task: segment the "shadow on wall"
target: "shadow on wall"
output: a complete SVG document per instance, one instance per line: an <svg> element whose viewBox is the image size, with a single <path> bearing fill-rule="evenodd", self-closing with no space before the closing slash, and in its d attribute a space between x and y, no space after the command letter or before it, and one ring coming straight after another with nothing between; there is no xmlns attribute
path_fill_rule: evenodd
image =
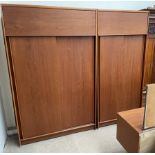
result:
<svg viewBox="0 0 155 155"><path fill-rule="evenodd" d="M2 26L1 19L0 22L0 77L1 93L1 104L3 105L5 118L6 118L6 125L9 130L10 127L14 127L16 126L15 123L14 113L13 109L12 98L10 85L8 69L7 64L5 49L3 35ZM1 6L0 8L0 19L1 17Z"/></svg>
<svg viewBox="0 0 155 155"><path fill-rule="evenodd" d="M4 110L2 104L2 103L1 88L0 86L0 152L3 152L4 147L6 140L7 136L6 131L6 127L4 115Z"/></svg>

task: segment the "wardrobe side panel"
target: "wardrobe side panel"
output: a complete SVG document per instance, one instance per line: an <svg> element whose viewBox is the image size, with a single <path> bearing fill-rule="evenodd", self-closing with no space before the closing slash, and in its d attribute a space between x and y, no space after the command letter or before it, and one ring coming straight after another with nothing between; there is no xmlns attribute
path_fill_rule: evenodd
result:
<svg viewBox="0 0 155 155"><path fill-rule="evenodd" d="M155 72L155 68L154 70L155 62L154 64L155 56L154 58L155 54L154 56L155 46L155 39L153 38L149 38L148 36L146 43L145 55L144 68L144 72L143 85L143 89L146 85L147 84L151 84L149 83L155 82L155 76L154 78Z"/></svg>

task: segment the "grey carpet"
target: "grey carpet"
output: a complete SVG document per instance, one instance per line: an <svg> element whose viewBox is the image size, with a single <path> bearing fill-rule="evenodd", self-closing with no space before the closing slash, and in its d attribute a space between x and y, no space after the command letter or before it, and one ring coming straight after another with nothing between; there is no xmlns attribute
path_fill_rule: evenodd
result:
<svg viewBox="0 0 155 155"><path fill-rule="evenodd" d="M79 153L77 152L85 153L89 152L89 153L93 152L100 153L109 153L107 152L116 153L124 153L126 152L122 146L119 143L116 138L116 125L110 125L112 126L103 127L96 130L91 130L83 132L73 134L61 137L51 139L34 143L25 145L19 147L18 143L18 139L17 136L13 136L8 138L4 151L4 152L9 153L18 153L18 152L22 153L39 152L44 153L49 152L53 153L60 152L68 153L66 152Z"/></svg>

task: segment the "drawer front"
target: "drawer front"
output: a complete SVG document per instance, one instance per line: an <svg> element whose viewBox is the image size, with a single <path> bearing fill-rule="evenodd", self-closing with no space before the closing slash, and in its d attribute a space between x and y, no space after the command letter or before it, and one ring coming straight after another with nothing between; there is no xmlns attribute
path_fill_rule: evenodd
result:
<svg viewBox="0 0 155 155"><path fill-rule="evenodd" d="M98 33L100 36L105 35L126 35L143 34L147 34L148 14L147 12L136 12L138 13L132 12L123 12L103 11L99 11L98 14Z"/></svg>
<svg viewBox="0 0 155 155"><path fill-rule="evenodd" d="M12 6L3 6L2 8L3 12L3 16L5 27L5 31L7 36L90 36L95 35L95 12L93 9L92 11L88 10L69 10L65 9L47 8L37 8L22 6L24 7Z"/></svg>

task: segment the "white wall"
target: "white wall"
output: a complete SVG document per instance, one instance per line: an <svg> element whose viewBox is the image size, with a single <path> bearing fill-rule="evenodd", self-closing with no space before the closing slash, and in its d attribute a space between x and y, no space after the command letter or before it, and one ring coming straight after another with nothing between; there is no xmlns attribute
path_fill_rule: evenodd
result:
<svg viewBox="0 0 155 155"><path fill-rule="evenodd" d="M151 6L155 5L155 1L124 1L126 2L120 1L102 1L44 1L46 2L40 1L27 1L23 2L17 1L11 2L13 1L3 2L0 1L0 3L4 3L23 4L43 5L52 6L62 6L69 7L86 8L91 8L108 9L112 9L129 10L139 10L145 8L149 6Z"/></svg>
<svg viewBox="0 0 155 155"><path fill-rule="evenodd" d="M7 137L6 132L6 127L5 123L4 119L5 121L4 117L3 108L1 102L1 97L0 100L0 152L3 152L3 150L6 140Z"/></svg>
<svg viewBox="0 0 155 155"><path fill-rule="evenodd" d="M75 1L61 1L63 2L57 1L49 1L41 2L33 1L21 2L17 1L11 2L1 2L0 0L0 3L4 3L25 4L41 5L54 6L73 7L82 8L88 8L111 9L130 10L138 10L151 6L155 5L155 2L151 1L133 1L127 2L129 1L124 2L122 1L118 2L114 2L110 1L111 2L105 1L95 1L92 2L88 1L79 1L81 2ZM2 30L0 26L0 75L2 75L0 80L2 89L2 101L4 106L6 119L7 127L11 127L15 126L15 122L14 117L12 102L10 87L9 82L9 78L7 69L6 58L4 48L3 40L2 35Z"/></svg>

